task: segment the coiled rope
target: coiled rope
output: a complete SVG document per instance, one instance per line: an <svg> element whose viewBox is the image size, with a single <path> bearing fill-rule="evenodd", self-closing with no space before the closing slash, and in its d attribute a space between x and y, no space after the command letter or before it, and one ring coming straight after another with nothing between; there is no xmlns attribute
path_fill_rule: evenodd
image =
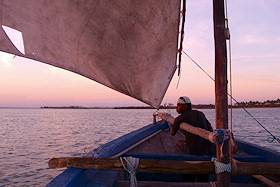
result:
<svg viewBox="0 0 280 187"><path fill-rule="evenodd" d="M137 184L136 174L137 172L136 170L139 164L139 160L138 158L128 157L120 157L120 162L121 160L122 165L126 171L130 174L130 187L135 187L139 186ZM126 161L127 165L127 168L125 165L123 161L123 159Z"/></svg>
<svg viewBox="0 0 280 187"><path fill-rule="evenodd" d="M210 133L208 137L211 142L217 144L215 145L220 145L220 156L221 158L225 155L223 155L223 150L224 146L223 145L225 141L229 139L229 144L232 149L236 147L236 145L233 139L233 136L229 129L218 129L214 130L214 131ZM221 141L217 141L216 137L218 136L222 136L224 138Z"/></svg>
<svg viewBox="0 0 280 187"><path fill-rule="evenodd" d="M235 101L238 106L240 107L249 115L266 131L270 136L271 137L267 138L267 141L271 143L275 140L277 140L279 144L280 143L280 139L275 136L260 123L255 117L240 104L231 94L227 93L228 96ZM215 82L215 79L208 74L199 64L195 61L183 50L181 51L194 63L211 79Z"/></svg>
<svg viewBox="0 0 280 187"><path fill-rule="evenodd" d="M231 163L227 164L222 163L217 161L217 160L216 158L212 158L211 161L213 161L215 166L215 172L216 174L224 172L228 172L231 173Z"/></svg>

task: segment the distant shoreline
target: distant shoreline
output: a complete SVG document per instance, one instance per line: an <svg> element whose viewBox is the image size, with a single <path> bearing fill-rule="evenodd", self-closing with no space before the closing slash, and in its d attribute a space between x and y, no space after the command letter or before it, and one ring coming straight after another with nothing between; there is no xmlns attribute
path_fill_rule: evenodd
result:
<svg viewBox="0 0 280 187"><path fill-rule="evenodd" d="M54 106L45 106L41 107L0 107L0 109L156 109L149 106L134 106L116 107L92 107L74 106L58 106L60 107ZM209 104L211 105L203 105L199 104L201 105L192 105L192 108L197 109L215 109L215 105ZM280 108L280 105L267 105L263 106L244 106L244 108L266 108ZM160 109L176 109L176 106L161 106ZM233 109L238 109L243 107L236 106L232 106ZM231 108L230 104L227 108Z"/></svg>
<svg viewBox="0 0 280 187"><path fill-rule="evenodd" d="M137 106L119 107L91 107L73 106L64 106L60 107L44 106L45 107L40 107L40 109L154 109L154 108L147 106ZM195 109L215 109L215 105L193 105L192 107ZM280 106L244 106L244 108L280 108ZM174 106L169 107L161 106L160 109L176 109L176 107ZM233 106L231 107L235 109L238 108L243 108L238 106L237 106ZM229 108L231 108L230 104L228 107Z"/></svg>

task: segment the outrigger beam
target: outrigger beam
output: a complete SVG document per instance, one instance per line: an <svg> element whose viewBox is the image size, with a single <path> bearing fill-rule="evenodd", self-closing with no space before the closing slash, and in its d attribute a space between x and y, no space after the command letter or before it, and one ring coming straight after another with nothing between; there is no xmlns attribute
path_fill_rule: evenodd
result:
<svg viewBox="0 0 280 187"><path fill-rule="evenodd" d="M212 132L206 130L198 127L195 127L187 123L181 123L180 125L180 129L184 130L188 132L199 136L203 138L212 142L213 143L218 143L222 142L224 137L221 135L219 135L215 136L214 140L212 140L210 139L210 135ZM162 113L158 113L158 116L162 118L164 120L171 124L173 124L175 120L175 118L170 115L169 115Z"/></svg>
<svg viewBox="0 0 280 187"><path fill-rule="evenodd" d="M197 174L215 174L215 169L214 162L208 161L178 161L168 160L146 159L141 159L137 168L137 172L145 172L164 173ZM52 158L48 163L50 168L73 167L82 169L105 170L112 170L123 171L124 169L122 164L119 158L97 158L75 157L62 157L58 158ZM234 175L280 175L280 163L246 162L234 162L231 174Z"/></svg>

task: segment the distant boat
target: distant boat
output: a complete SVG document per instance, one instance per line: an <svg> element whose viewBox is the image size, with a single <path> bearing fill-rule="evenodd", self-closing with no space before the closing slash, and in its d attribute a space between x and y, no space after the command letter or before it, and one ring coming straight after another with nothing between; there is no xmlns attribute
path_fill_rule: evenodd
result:
<svg viewBox="0 0 280 187"><path fill-rule="evenodd" d="M176 70L180 65L184 27L185 13L185 0L146 0L142 1L132 0L120 0L116 1L102 0L89 1L69 0L52 1L46 0L29 0L28 2L19 0L4 0L0 2L1 12L0 50L9 53L45 63L71 71L96 81L119 92L137 99L155 108L159 108L166 91ZM210 156L186 155L176 148L174 142L180 138L180 133L173 137L169 135L167 122L163 120L116 139L103 145L85 158L55 158L50 160L49 164L53 167L71 167L51 181L47 186L126 186L130 184L123 167L128 167L124 161L126 157L140 158L136 176L138 186L191 186L195 185L202 186L216 185L220 186L239 185L243 184L256 186L264 184L272 186L279 186L280 172L280 154L275 151L255 146L239 140L237 143L239 150L233 157L232 163L230 160L228 140L217 146L217 161L211 161ZM213 0L215 51L215 85L216 101L215 105L216 113L216 129L228 129L227 77L226 34L223 0ZM185 182L183 177L187 174L209 174L209 182ZM20 50L11 41L13 40L6 31L11 29L22 34L24 50ZM221 171L214 170L218 164L222 165ZM135 174L133 168L129 168L133 175ZM221 147L225 156L221 157ZM130 183L136 184L135 180Z"/></svg>

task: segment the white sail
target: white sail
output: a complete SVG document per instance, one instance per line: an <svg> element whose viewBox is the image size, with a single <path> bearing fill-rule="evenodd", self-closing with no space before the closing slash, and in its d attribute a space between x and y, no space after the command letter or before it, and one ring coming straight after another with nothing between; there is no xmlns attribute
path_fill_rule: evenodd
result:
<svg viewBox="0 0 280 187"><path fill-rule="evenodd" d="M169 84L176 69L176 64L178 45L178 39L180 4L180 0L118 0L114 1L110 0L30 0L26 1L18 0L0 0L1 24L2 25L15 29L21 32L23 36L25 54L23 54L15 48L1 26L0 33L0 50L6 52L32 59L71 71L87 77L113 89L142 101L154 107L159 107Z"/></svg>

